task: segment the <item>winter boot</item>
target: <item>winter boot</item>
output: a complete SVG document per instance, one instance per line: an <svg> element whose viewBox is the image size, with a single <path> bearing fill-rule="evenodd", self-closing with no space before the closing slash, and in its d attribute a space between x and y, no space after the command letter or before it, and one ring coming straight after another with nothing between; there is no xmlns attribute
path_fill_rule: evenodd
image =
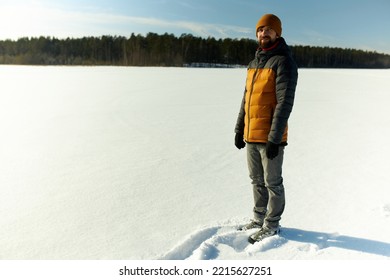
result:
<svg viewBox="0 0 390 280"><path fill-rule="evenodd" d="M265 227L264 227L260 229L260 230L253 234L249 236L248 241L252 244L253 244L266 238L269 237L279 234L280 230L280 228L272 229Z"/></svg>
<svg viewBox="0 0 390 280"><path fill-rule="evenodd" d="M245 231L256 228L261 228L263 224L263 222L259 220L253 219L255 220L251 220L251 222L245 225L238 228L239 231Z"/></svg>

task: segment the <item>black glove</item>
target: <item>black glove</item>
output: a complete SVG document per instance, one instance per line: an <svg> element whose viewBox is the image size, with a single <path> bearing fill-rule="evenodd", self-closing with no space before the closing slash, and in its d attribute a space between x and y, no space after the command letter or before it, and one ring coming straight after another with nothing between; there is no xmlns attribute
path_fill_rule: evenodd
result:
<svg viewBox="0 0 390 280"><path fill-rule="evenodd" d="M266 144L266 155L268 159L272 160L276 157L278 156L279 152L279 145L274 143L270 141L269 140Z"/></svg>
<svg viewBox="0 0 390 280"><path fill-rule="evenodd" d="M235 139L235 146L239 149L240 149L244 148L246 144L243 139L243 134L237 133L236 132Z"/></svg>

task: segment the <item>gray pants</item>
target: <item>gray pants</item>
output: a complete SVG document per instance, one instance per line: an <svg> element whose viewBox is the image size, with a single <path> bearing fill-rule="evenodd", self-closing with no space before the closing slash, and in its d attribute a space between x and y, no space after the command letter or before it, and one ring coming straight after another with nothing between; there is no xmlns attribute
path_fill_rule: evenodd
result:
<svg viewBox="0 0 390 280"><path fill-rule="evenodd" d="M282 174L282 168L284 152L284 148L282 145L279 149L279 155L272 160L269 160L266 155L265 144L259 144L247 143L247 158L250 178L252 179L254 202L254 218L264 223L264 226L273 229L277 228L285 207L285 197Z"/></svg>

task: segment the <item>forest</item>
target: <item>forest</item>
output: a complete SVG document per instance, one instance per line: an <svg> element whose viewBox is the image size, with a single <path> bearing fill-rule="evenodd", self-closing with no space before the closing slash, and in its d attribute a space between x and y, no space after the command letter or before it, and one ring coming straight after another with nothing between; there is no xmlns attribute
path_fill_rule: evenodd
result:
<svg viewBox="0 0 390 280"><path fill-rule="evenodd" d="M179 37L166 33L161 35L154 33L149 33L145 36L132 33L130 37L118 36L109 36L60 39L53 37L26 37L15 40L0 40L0 64L33 65L104 65L127 66L159 66L190 67L229 67L246 66L253 58L258 45L255 40L245 39L216 39L212 37L204 38L194 36L190 34L183 34ZM330 47L323 47L294 45L290 46L294 57L300 68L390 68L390 55L371 51Z"/></svg>

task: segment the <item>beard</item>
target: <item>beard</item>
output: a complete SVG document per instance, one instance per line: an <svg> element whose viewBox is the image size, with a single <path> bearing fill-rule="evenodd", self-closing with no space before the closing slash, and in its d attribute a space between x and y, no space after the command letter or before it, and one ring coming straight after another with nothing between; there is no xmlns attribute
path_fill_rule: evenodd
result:
<svg viewBox="0 0 390 280"><path fill-rule="evenodd" d="M262 49L266 49L271 47L275 44L276 40L277 39L272 40L271 37L267 36L263 36L265 37L260 38L259 42L260 46Z"/></svg>

